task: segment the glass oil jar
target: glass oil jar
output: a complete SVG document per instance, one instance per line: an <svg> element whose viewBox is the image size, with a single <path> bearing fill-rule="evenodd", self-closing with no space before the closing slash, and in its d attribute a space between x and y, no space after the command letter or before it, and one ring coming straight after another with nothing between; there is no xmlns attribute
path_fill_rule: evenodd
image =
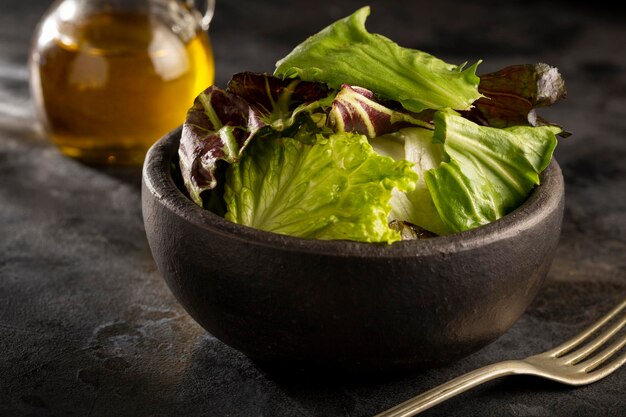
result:
<svg viewBox="0 0 626 417"><path fill-rule="evenodd" d="M211 44L207 32L214 8L213 0L207 2L204 14L196 9L193 1L184 2L172 0L61 0L55 2L43 17L34 35L29 63L31 90L37 113L50 140L66 155L92 165L141 165L149 147L163 135L184 122L186 113L199 93L214 82L214 62Z"/></svg>

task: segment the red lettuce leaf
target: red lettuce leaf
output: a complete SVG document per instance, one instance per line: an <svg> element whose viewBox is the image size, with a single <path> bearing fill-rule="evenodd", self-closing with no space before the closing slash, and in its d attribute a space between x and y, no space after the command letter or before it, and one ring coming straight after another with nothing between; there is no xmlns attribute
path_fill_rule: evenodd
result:
<svg viewBox="0 0 626 417"><path fill-rule="evenodd" d="M329 115L328 122L332 130L336 132L355 132L365 135L370 139L384 134L393 132L405 127L418 126L433 129L432 123L433 111L429 109L419 113L411 112L403 108L397 103L377 99L372 91L361 87L344 84L334 98Z"/></svg>
<svg viewBox="0 0 626 417"><path fill-rule="evenodd" d="M250 141L255 137L289 129L295 130L300 125L305 125L308 132L312 129L306 114L314 112L325 103L324 98L329 98L329 89L322 84L297 80L282 80L271 75L246 72L235 74L229 83L226 90L211 86L197 96L187 115L183 126L179 150L180 169L186 189L193 201L202 206L202 193L217 186L218 180L216 175L220 160L230 164L238 161Z"/></svg>
<svg viewBox="0 0 626 417"><path fill-rule="evenodd" d="M194 101L192 108L188 112L183 127L179 149L180 170L185 186L191 197L197 204L202 205L202 199L199 195L205 190L215 188L217 182L215 174L218 161L222 160L232 162L237 159L251 136L255 134L262 126L256 115L250 108L247 102L239 97L212 85L200 94Z"/></svg>
<svg viewBox="0 0 626 417"><path fill-rule="evenodd" d="M329 95L329 89L325 84L314 82L306 82L299 80L284 80L270 75L247 72L234 74L227 86L228 91L239 96L249 103L269 124L281 118L290 118L293 112L304 103L313 103Z"/></svg>
<svg viewBox="0 0 626 417"><path fill-rule="evenodd" d="M567 95L564 81L558 69L544 63L512 65L495 72L486 74L480 76L479 92L484 96L474 102L472 109L461 113L467 118L481 125L502 128L517 125L539 126L544 125L555 125L543 119L537 115L535 109L541 107L550 106ZM569 136L568 132L562 132L560 136Z"/></svg>

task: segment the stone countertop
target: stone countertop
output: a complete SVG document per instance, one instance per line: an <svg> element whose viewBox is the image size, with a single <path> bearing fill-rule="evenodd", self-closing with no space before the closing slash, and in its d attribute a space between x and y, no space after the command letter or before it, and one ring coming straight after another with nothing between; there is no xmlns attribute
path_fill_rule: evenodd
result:
<svg viewBox="0 0 626 417"><path fill-rule="evenodd" d="M601 4L584 8L567 2L513 1L503 8L487 1L465 2L440 1L421 5L417 2L373 1L368 28L407 46L419 48L455 64L483 59L479 72L487 72L515 63L546 62L559 68L567 82L568 99L539 113L575 134L560 141L556 154L566 181L566 207L561 241L545 287L523 317L503 337L466 359L437 369L384 379L317 377L299 373L280 374L259 368L246 357L207 334L179 307L156 269L145 238L140 210L140 169L95 169L64 157L38 131L28 91L27 55L31 33L49 1L3 0L0 6L0 417L29 416L370 416L462 373L493 362L535 354L568 339L626 296L626 56L626 27L624 15ZM218 1L216 16L210 31L215 49L218 85L224 86L232 73L247 70L272 72L276 61L307 36L364 5L355 1ZM498 416L617 417L626 415L626 369L622 369L590 387L570 388L529 377L510 377L489 383L424 412L423 416Z"/></svg>

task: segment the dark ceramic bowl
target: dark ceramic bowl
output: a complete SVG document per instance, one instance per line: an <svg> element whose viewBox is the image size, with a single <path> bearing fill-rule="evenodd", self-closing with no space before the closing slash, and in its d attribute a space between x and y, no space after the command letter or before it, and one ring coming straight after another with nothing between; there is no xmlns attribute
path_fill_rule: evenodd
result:
<svg viewBox="0 0 626 417"><path fill-rule="evenodd" d="M147 238L159 270L178 301L201 326L224 343L259 361L286 364L297 362L353 371L395 371L437 366L460 358L478 350L498 338L518 320L540 289L550 267L560 235L564 197L563 177L555 160L542 175L542 182L521 207L498 221L470 231L448 236L383 245L340 241L316 241L273 234L232 223L196 205L181 192L172 176L181 130L177 129L158 141L147 154L143 171L142 205Z"/></svg>

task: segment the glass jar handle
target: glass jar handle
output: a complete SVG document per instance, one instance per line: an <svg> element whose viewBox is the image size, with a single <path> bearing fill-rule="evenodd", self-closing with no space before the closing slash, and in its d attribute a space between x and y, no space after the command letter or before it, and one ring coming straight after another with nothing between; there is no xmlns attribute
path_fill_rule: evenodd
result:
<svg viewBox="0 0 626 417"><path fill-rule="evenodd" d="M200 21L200 24L203 30L208 30L209 26L214 14L215 4L215 0L205 0L205 10ZM195 8L195 0L187 0L188 7Z"/></svg>

